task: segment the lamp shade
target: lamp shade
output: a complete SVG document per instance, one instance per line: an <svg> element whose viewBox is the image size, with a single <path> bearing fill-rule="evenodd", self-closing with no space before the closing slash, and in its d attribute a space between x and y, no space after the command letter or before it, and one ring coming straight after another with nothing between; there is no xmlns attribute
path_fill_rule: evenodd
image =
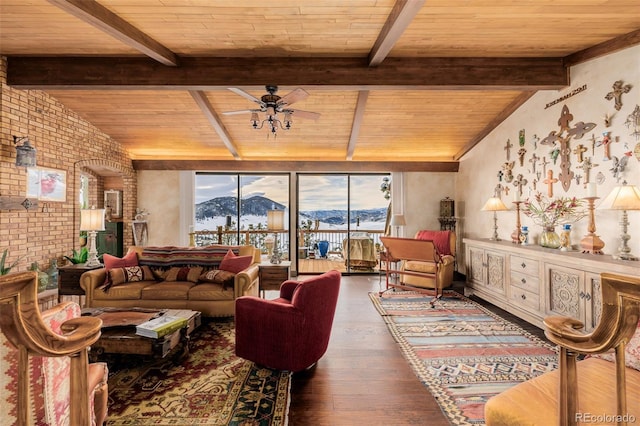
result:
<svg viewBox="0 0 640 426"><path fill-rule="evenodd" d="M269 210L267 213L267 228L270 230L284 230L284 210Z"/></svg>
<svg viewBox="0 0 640 426"><path fill-rule="evenodd" d="M481 210L484 211L504 211L509 210L500 198L496 197L492 197L487 200L487 201Z"/></svg>
<svg viewBox="0 0 640 426"><path fill-rule="evenodd" d="M394 214L391 219L390 224L392 226L405 226L406 222L405 218L403 214Z"/></svg>
<svg viewBox="0 0 640 426"><path fill-rule="evenodd" d="M624 184L623 185L615 187L612 191L602 202L598 207L600 209L625 210L640 210L640 191L636 186Z"/></svg>
<svg viewBox="0 0 640 426"><path fill-rule="evenodd" d="M80 223L80 231L101 231L105 230L105 209L97 209L94 208L90 209L85 209L81 210Z"/></svg>

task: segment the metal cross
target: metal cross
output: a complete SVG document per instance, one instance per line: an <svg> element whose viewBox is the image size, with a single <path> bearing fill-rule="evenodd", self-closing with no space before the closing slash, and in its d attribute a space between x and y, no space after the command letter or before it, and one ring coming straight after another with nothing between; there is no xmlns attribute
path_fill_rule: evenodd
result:
<svg viewBox="0 0 640 426"><path fill-rule="evenodd" d="M521 167L525 166L524 165L524 157L527 151L525 148L520 148L518 151L519 162Z"/></svg>
<svg viewBox="0 0 640 426"><path fill-rule="evenodd" d="M536 174L536 169L537 161L541 158L537 156L535 152L534 152L531 157L529 161L532 165L532 173Z"/></svg>
<svg viewBox="0 0 640 426"><path fill-rule="evenodd" d="M546 168L547 164L550 164L549 160L548 162L545 156L543 156L542 159L541 163L543 166L543 172L545 175L547 171Z"/></svg>
<svg viewBox="0 0 640 426"><path fill-rule="evenodd" d="M514 187L516 187L519 195L522 196L523 190L522 192L522 187L526 185L527 185L528 181L524 177L522 174L518 174L516 179L513 183Z"/></svg>
<svg viewBox="0 0 640 426"><path fill-rule="evenodd" d="M588 150L584 145L580 144L573 150L574 155L575 154L576 154L578 162L581 163L583 162L583 153L587 151Z"/></svg>
<svg viewBox="0 0 640 426"><path fill-rule="evenodd" d="M506 151L506 160L509 161L510 161L510 150L513 146L513 144L511 144L510 139L508 139L503 149Z"/></svg>
<svg viewBox="0 0 640 426"><path fill-rule="evenodd" d="M621 97L623 93L627 93L631 90L632 86L631 84L624 85L622 80L617 80L619 81L614 82L612 91L606 94L605 99L610 100L614 99L614 108L619 111L622 106L622 102Z"/></svg>
<svg viewBox="0 0 640 426"><path fill-rule="evenodd" d="M590 170L594 167L599 166L599 164L593 164L592 162L592 158L590 157L586 157L580 167L583 170L584 174L584 182L585 184L590 183Z"/></svg>

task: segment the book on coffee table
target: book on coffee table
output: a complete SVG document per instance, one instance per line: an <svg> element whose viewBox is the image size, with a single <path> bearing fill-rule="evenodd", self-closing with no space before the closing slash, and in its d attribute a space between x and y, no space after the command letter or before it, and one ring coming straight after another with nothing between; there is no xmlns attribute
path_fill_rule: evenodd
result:
<svg viewBox="0 0 640 426"><path fill-rule="evenodd" d="M157 339L187 326L188 320L187 318L168 315L163 315L136 326L136 334L144 337L155 338Z"/></svg>

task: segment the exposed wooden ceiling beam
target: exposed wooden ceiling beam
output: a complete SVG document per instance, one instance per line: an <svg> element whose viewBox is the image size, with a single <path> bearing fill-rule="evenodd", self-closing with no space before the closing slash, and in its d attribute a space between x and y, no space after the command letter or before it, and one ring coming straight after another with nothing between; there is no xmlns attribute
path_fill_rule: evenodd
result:
<svg viewBox="0 0 640 426"><path fill-rule="evenodd" d="M458 172L459 162L381 162L359 161L344 162L334 161L229 161L207 160L133 160L133 166L135 170L186 170L209 171L232 171L313 172L417 172Z"/></svg>
<svg viewBox="0 0 640 426"><path fill-rule="evenodd" d="M317 57L261 58L239 58L183 57L179 67L167 67L147 58L33 57L8 57L7 83L12 86L23 89L149 89L214 90L237 86L261 88L277 76L275 84L313 88L323 86L334 86L340 90L389 89L465 89L556 90L569 85L569 75L560 58L388 58L379 67L369 67L363 58L321 58Z"/></svg>
<svg viewBox="0 0 640 426"><path fill-rule="evenodd" d="M607 55L625 48L640 44L640 29L624 35L623 35L569 55L564 58L565 66L569 67L601 56Z"/></svg>
<svg viewBox="0 0 640 426"><path fill-rule="evenodd" d="M483 130L476 135L474 139L468 142L454 157L456 161L460 160L463 156L482 140L494 129L507 118L530 98L535 94L535 91L529 91L521 94L517 97L502 111L492 120L487 125Z"/></svg>
<svg viewBox="0 0 640 426"><path fill-rule="evenodd" d="M178 66L178 58L173 52L138 29L105 7L93 0L48 0L49 2L74 16L132 47L138 50L153 59L165 65Z"/></svg>
<svg viewBox="0 0 640 426"><path fill-rule="evenodd" d="M397 41L401 36L425 3L427 0L397 0L380 33L369 55L369 66L377 66L385 59Z"/></svg>
<svg viewBox="0 0 640 426"><path fill-rule="evenodd" d="M359 92L359 93L353 118L350 137L347 148L347 154L346 158L349 162L352 160L360 130L361 125L364 114L369 93L369 90L363 90Z"/></svg>
<svg viewBox="0 0 640 426"><path fill-rule="evenodd" d="M236 147L213 107L211 105L208 99L204 93L200 91L189 91L194 100L222 140L224 144L236 160L240 160L241 158Z"/></svg>

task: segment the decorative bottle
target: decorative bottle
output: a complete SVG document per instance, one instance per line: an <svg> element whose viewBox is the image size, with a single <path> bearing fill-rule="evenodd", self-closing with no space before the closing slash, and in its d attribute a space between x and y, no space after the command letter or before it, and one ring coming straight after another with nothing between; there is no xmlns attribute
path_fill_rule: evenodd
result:
<svg viewBox="0 0 640 426"><path fill-rule="evenodd" d="M561 245L560 247L561 251L567 251L571 249L571 241L570 237L571 231L571 225L569 224L564 224L560 236Z"/></svg>
<svg viewBox="0 0 640 426"><path fill-rule="evenodd" d="M527 245L529 241L528 238L528 232L529 234L528 226L522 226L521 228L521 232L519 237L522 245Z"/></svg>

